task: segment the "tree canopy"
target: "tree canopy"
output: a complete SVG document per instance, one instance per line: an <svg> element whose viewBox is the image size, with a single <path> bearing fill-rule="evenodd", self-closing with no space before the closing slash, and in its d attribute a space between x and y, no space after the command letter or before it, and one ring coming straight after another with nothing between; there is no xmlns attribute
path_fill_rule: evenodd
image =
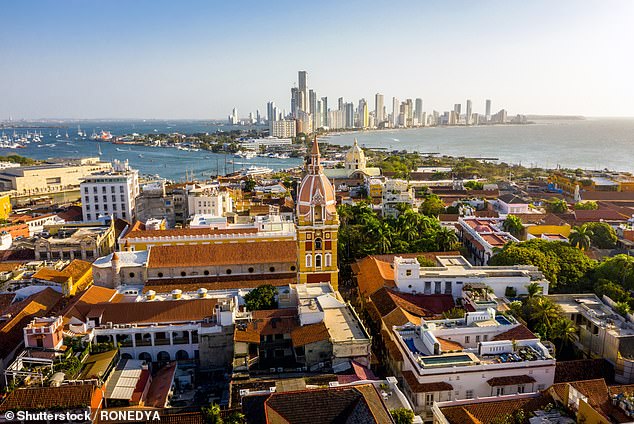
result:
<svg viewBox="0 0 634 424"><path fill-rule="evenodd" d="M420 206L419 212L427 216L438 216L446 210L444 204L438 195L434 194L428 194L425 199Z"/></svg>
<svg viewBox="0 0 634 424"><path fill-rule="evenodd" d="M276 301L277 289L273 286L268 284L262 285L252 290L244 296L245 303L248 310L252 311L256 310L275 309L277 308L277 299Z"/></svg>

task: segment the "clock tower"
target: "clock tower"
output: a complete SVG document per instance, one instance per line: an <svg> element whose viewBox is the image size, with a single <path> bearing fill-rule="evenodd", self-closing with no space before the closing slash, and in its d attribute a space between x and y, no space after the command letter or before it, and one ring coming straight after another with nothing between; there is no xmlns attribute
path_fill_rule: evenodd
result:
<svg viewBox="0 0 634 424"><path fill-rule="evenodd" d="M324 174L320 161L319 147L315 136L312 145L309 162L306 167L306 174L303 179L298 190L296 210L296 227L298 247L298 275L300 284L307 283L328 282L338 291L337 240L339 221L336 208L335 191L333 185Z"/></svg>

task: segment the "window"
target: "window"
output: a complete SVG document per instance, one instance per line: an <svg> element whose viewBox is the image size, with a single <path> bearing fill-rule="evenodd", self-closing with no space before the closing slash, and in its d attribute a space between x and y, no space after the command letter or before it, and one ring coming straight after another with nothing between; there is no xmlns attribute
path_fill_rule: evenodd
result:
<svg viewBox="0 0 634 424"><path fill-rule="evenodd" d="M111 198L112 198L112 202L116 202L116 195L112 195Z"/></svg>
<svg viewBox="0 0 634 424"><path fill-rule="evenodd" d="M483 341L487 341L488 339L488 335L483 335Z"/></svg>
<svg viewBox="0 0 634 424"><path fill-rule="evenodd" d="M473 391L474 390L466 390L465 395L466 399L473 399L474 394Z"/></svg>
<svg viewBox="0 0 634 424"><path fill-rule="evenodd" d="M434 290L435 294L441 294L441 283L440 281L436 281L435 283L434 281Z"/></svg>
<svg viewBox="0 0 634 424"><path fill-rule="evenodd" d="M184 271L179 274L183 277L187 276L186 275L186 271L185 273Z"/></svg>
<svg viewBox="0 0 634 424"><path fill-rule="evenodd" d="M84 187L84 194L88 194L88 187Z"/></svg>
<svg viewBox="0 0 634 424"><path fill-rule="evenodd" d="M111 186L111 193L115 193L115 187L113 186Z"/></svg>
<svg viewBox="0 0 634 424"><path fill-rule="evenodd" d="M412 275L412 271L410 270L406 270L406 276L410 276Z"/></svg>
<svg viewBox="0 0 634 424"><path fill-rule="evenodd" d="M249 267L248 270L249 273L253 273L254 272L254 268L253 267Z"/></svg>
<svg viewBox="0 0 634 424"><path fill-rule="evenodd" d="M124 218L125 220L126 216L126 212L122 212L122 218Z"/></svg>
<svg viewBox="0 0 634 424"><path fill-rule="evenodd" d="M476 343L479 343L480 341L480 335L476 335Z"/></svg>
<svg viewBox="0 0 634 424"><path fill-rule="evenodd" d="M271 272L275 272L275 267L270 267L269 270Z"/></svg>
<svg viewBox="0 0 634 424"><path fill-rule="evenodd" d="M113 211L117 211L117 204L115 203L111 206L113 206Z"/></svg>
<svg viewBox="0 0 634 424"><path fill-rule="evenodd" d="M321 254L316 254L315 257L315 267L317 268L321 268L322 264L322 258Z"/></svg>
<svg viewBox="0 0 634 424"><path fill-rule="evenodd" d="M450 281L446 281L445 284L445 294L452 294L452 282Z"/></svg>
<svg viewBox="0 0 634 424"><path fill-rule="evenodd" d="M226 272L227 275L229 275L233 272L232 271L231 269L227 269Z"/></svg>
<svg viewBox="0 0 634 424"><path fill-rule="evenodd" d="M91 215L89 212L86 216L87 220L90 221L91 219Z"/></svg>
<svg viewBox="0 0 634 424"><path fill-rule="evenodd" d="M122 195L120 195L120 199L121 201L125 201L125 197L122 193Z"/></svg>
<svg viewBox="0 0 634 424"><path fill-rule="evenodd" d="M207 270L206 270L202 273L206 276L210 275L209 274L209 271Z"/></svg>
<svg viewBox="0 0 634 424"><path fill-rule="evenodd" d="M99 200L98 196L94 196L94 202L97 203L98 203Z"/></svg>
<svg viewBox="0 0 634 424"><path fill-rule="evenodd" d="M130 272L129 275L130 278L134 278L135 277L135 273L134 272Z"/></svg>
<svg viewBox="0 0 634 424"><path fill-rule="evenodd" d="M315 245L315 249L317 250L321 250L322 248L322 240L320 238L316 238L314 241Z"/></svg>
<svg viewBox="0 0 634 424"><path fill-rule="evenodd" d="M427 393L425 397L425 405L428 406L432 406L433 404L434 398L434 394L432 393Z"/></svg>
<svg viewBox="0 0 634 424"><path fill-rule="evenodd" d="M308 267L312 267L312 256L309 254L308 253L305 257L305 266Z"/></svg>
<svg viewBox="0 0 634 424"><path fill-rule="evenodd" d="M86 206L86 210L89 211L90 211L90 206L88 203Z"/></svg>
<svg viewBox="0 0 634 424"><path fill-rule="evenodd" d="M525 393L525 385L518 385L518 393Z"/></svg>
<svg viewBox="0 0 634 424"><path fill-rule="evenodd" d="M326 267L330 267L332 264L332 255L330 253L326 253L328 254L325 254L325 265Z"/></svg>
<svg viewBox="0 0 634 424"><path fill-rule="evenodd" d="M124 192L124 188L125 187L121 186L119 188L120 193L123 193Z"/></svg>
<svg viewBox="0 0 634 424"><path fill-rule="evenodd" d="M102 193L106 193L106 187L104 186L102 186Z"/></svg>
<svg viewBox="0 0 634 424"><path fill-rule="evenodd" d="M107 196L105 195L103 196L101 197L103 197L103 201L104 203L107 202Z"/></svg>
<svg viewBox="0 0 634 424"><path fill-rule="evenodd" d="M93 187L93 193L97 193L98 191L97 187Z"/></svg>
<svg viewBox="0 0 634 424"><path fill-rule="evenodd" d="M295 266L291 266L290 269L291 271L295 271L296 269L296 267Z"/></svg>
<svg viewBox="0 0 634 424"><path fill-rule="evenodd" d="M162 278L163 277L163 273L161 272L160 272L157 274L159 278Z"/></svg>
<svg viewBox="0 0 634 424"><path fill-rule="evenodd" d="M465 344L468 344L470 341L470 336L465 336Z"/></svg>
<svg viewBox="0 0 634 424"><path fill-rule="evenodd" d="M538 384L537 386L537 390L540 391L544 390L545 389L545 385L543 384Z"/></svg>
<svg viewBox="0 0 634 424"><path fill-rule="evenodd" d="M504 395L504 387L497 387L496 390L496 396L500 396Z"/></svg>

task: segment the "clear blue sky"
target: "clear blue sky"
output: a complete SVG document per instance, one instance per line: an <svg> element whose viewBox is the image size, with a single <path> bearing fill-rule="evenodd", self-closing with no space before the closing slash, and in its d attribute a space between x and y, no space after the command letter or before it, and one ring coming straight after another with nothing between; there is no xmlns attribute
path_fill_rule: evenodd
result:
<svg viewBox="0 0 634 424"><path fill-rule="evenodd" d="M491 98L495 109L506 107L510 113L579 114L591 116L634 116L634 1L420 1L247 1L73 0L0 0L0 119L55 117L82 118L223 118L236 106L241 117L258 108L263 112L269 99L288 110L290 91L300 68L309 71L308 84L322 96L328 96L331 107L340 95L355 102L365 96L373 109L375 92L384 93L389 110L392 98L423 98L425 110L446 110L468 98L473 99L475 112L483 112L484 99Z"/></svg>

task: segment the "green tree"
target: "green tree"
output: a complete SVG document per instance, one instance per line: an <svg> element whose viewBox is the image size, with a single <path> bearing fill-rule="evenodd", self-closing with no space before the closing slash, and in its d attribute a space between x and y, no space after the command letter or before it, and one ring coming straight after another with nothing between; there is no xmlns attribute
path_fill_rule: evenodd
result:
<svg viewBox="0 0 634 424"><path fill-rule="evenodd" d="M446 227L442 227L436 231L436 237L435 235L436 242L440 251L448 251L452 249L454 245L458 242L458 239L455 231L452 229Z"/></svg>
<svg viewBox="0 0 634 424"><path fill-rule="evenodd" d="M463 318L465 314L465 310L459 307L454 307L442 313L443 318L448 319L452 319Z"/></svg>
<svg viewBox="0 0 634 424"><path fill-rule="evenodd" d="M530 283L530 284L525 287L527 287L528 297L529 299L532 298L539 296L543 294L543 290L541 286L537 283Z"/></svg>
<svg viewBox="0 0 634 424"><path fill-rule="evenodd" d="M616 302L625 302L630 300L630 294L619 285L611 281L602 278L598 280L594 287L595 294L601 298L604 294L611 299Z"/></svg>
<svg viewBox="0 0 634 424"><path fill-rule="evenodd" d="M254 189L256 185L256 181L250 178L251 179L247 179L244 183L244 191L247 192L252 192Z"/></svg>
<svg viewBox="0 0 634 424"><path fill-rule="evenodd" d="M521 238L524 228L523 224L520 218L514 215L510 214L506 217L503 223L503 227L504 231L506 231L510 233L517 238Z"/></svg>
<svg viewBox="0 0 634 424"><path fill-rule="evenodd" d="M589 250L591 243L591 237L594 233L584 225L580 226L575 226L571 232L569 238L571 245L580 249L581 250Z"/></svg>
<svg viewBox="0 0 634 424"><path fill-rule="evenodd" d="M252 311L256 310L277 309L277 299L276 301L277 289L273 286L267 283L266 285L262 285L252 290L244 296L245 303L248 310Z"/></svg>
<svg viewBox="0 0 634 424"><path fill-rule="evenodd" d="M628 255L620 254L607 259L599 263L595 270L595 277L597 281L605 280L610 281L626 289L630 290L634 288L634 258Z"/></svg>
<svg viewBox="0 0 634 424"><path fill-rule="evenodd" d="M616 302L614 308L621 316L625 317L630 311L630 307L628 303L626 302Z"/></svg>
<svg viewBox="0 0 634 424"><path fill-rule="evenodd" d="M398 409L391 410L390 413L395 423L396 424L412 424L414 419L414 413L412 410L405 408L396 408Z"/></svg>
<svg viewBox="0 0 634 424"><path fill-rule="evenodd" d="M471 180L464 183L464 187L467 189L476 190L483 190L484 186L484 183L476 181Z"/></svg>
<svg viewBox="0 0 634 424"><path fill-rule="evenodd" d="M504 247L501 252L495 255L489 260L489 264L494 266L509 265L532 265L537 266L544 275L553 285L557 285L557 277L560 270L559 265L544 253L537 249L531 248L522 243L510 244Z"/></svg>
<svg viewBox="0 0 634 424"><path fill-rule="evenodd" d="M613 227L604 222L592 222L582 225L590 232L589 234L592 245L600 249L615 249L618 238Z"/></svg>
<svg viewBox="0 0 634 424"><path fill-rule="evenodd" d="M224 424L221 416L221 412L220 408L218 404L212 404L207 407L201 408L202 415L204 420L206 424Z"/></svg>
<svg viewBox="0 0 634 424"><path fill-rule="evenodd" d="M539 331L547 339L552 337L553 325L560 317L562 313L561 307L546 297L540 296L528 300L527 303L529 310L529 318L533 325L532 327Z"/></svg>
<svg viewBox="0 0 634 424"><path fill-rule="evenodd" d="M553 199L549 201L547 201L545 206L547 211L553 213L564 213L568 211L568 206L566 201L562 199Z"/></svg>
<svg viewBox="0 0 634 424"><path fill-rule="evenodd" d="M569 319L564 317L557 320L553 325L552 330L552 334L553 338L559 341L558 352L563 352L565 347L570 345L576 340L577 330L573 322Z"/></svg>
<svg viewBox="0 0 634 424"><path fill-rule="evenodd" d="M419 209L420 213L421 213L427 216L437 216L444 212L445 208L444 204L440 198L440 197L434 194L429 194L422 203Z"/></svg>
<svg viewBox="0 0 634 424"><path fill-rule="evenodd" d="M246 423L246 419L245 415L240 412L235 411L230 414L223 420L223 424L244 424Z"/></svg>
<svg viewBox="0 0 634 424"><path fill-rule="evenodd" d="M597 210L598 206L597 202L593 201L584 201L586 202L581 202L575 203L574 208L576 210Z"/></svg>

